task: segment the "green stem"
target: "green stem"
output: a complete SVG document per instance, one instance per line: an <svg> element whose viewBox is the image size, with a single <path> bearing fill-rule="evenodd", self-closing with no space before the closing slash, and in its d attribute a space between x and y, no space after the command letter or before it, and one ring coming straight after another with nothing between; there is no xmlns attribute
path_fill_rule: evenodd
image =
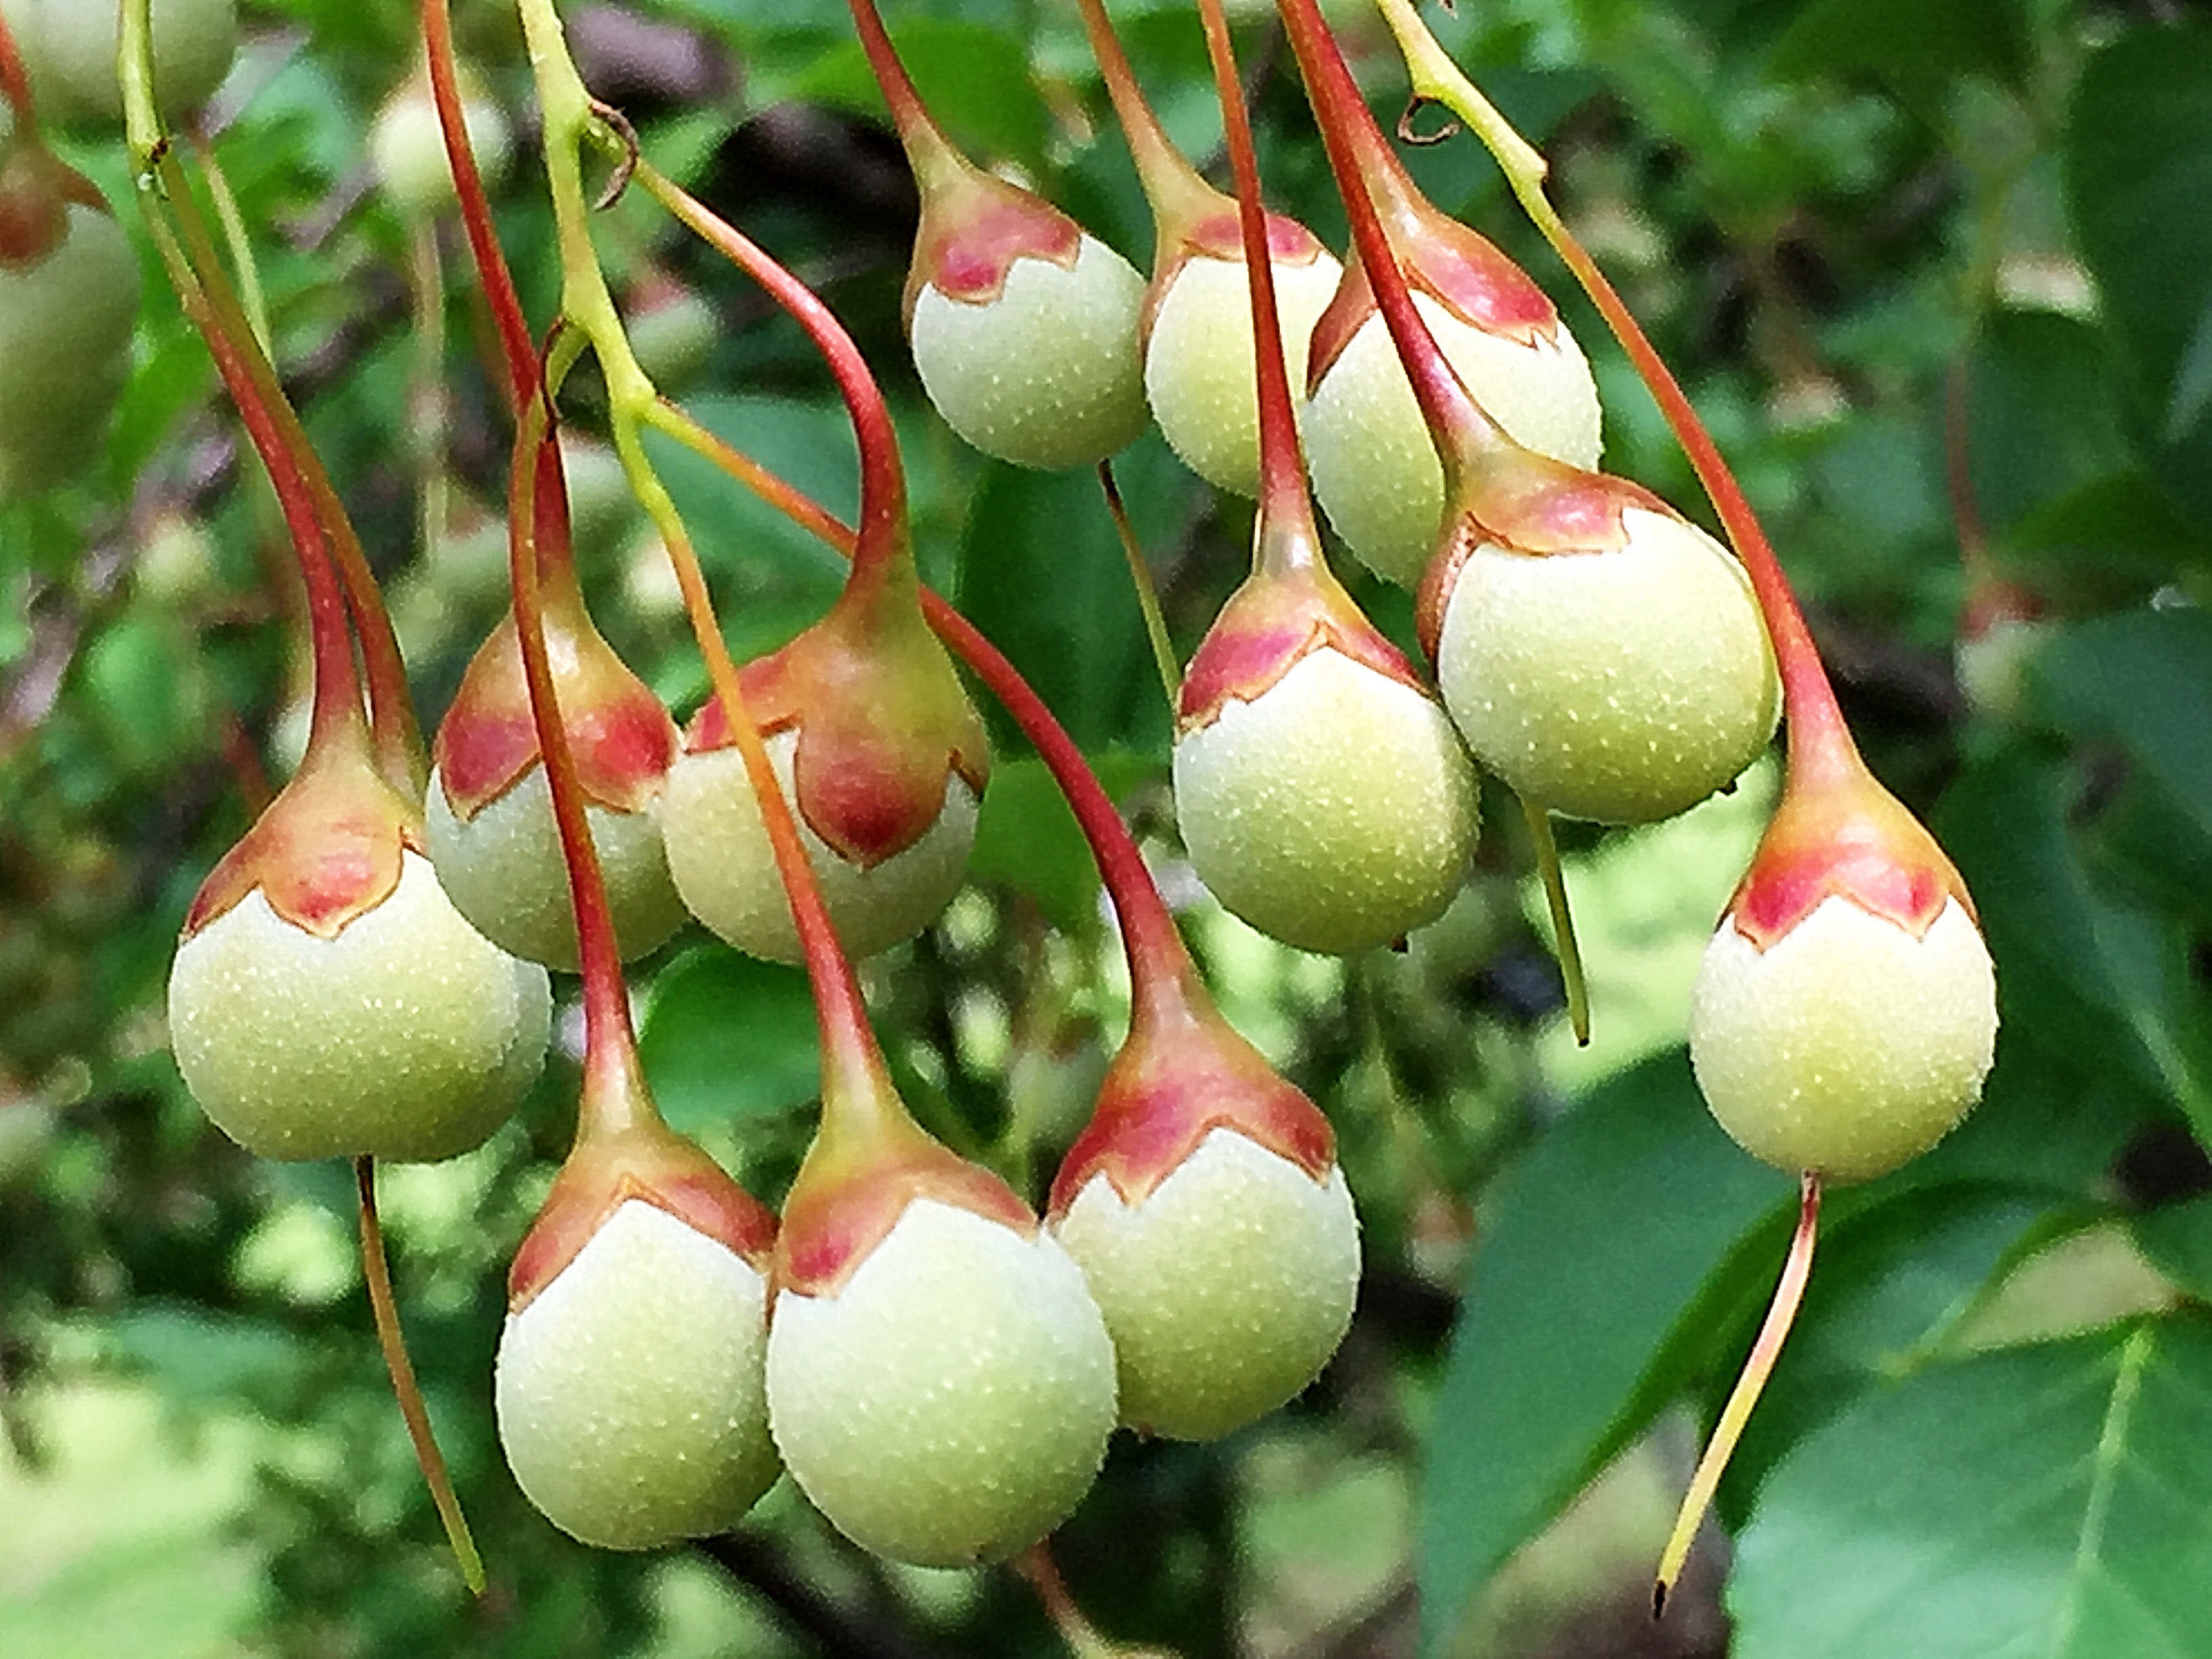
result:
<svg viewBox="0 0 2212 1659"><path fill-rule="evenodd" d="M1150 567L1115 481L1109 459L1101 459L1097 469L1103 492L1125 556L1166 702L1171 712L1176 708L1182 676Z"/></svg>
<svg viewBox="0 0 2212 1659"><path fill-rule="evenodd" d="M224 241L235 267L243 307L263 355L274 361L273 337L265 294L243 215L212 143L201 135L194 135L194 149L207 182Z"/></svg>
<svg viewBox="0 0 2212 1659"><path fill-rule="evenodd" d="M1571 1025L1578 1045L1587 1047L1590 1040L1591 1019L1586 981L1560 860L1547 808L1518 796L1535 849L1537 866L1553 926L1556 953L1562 972Z"/></svg>

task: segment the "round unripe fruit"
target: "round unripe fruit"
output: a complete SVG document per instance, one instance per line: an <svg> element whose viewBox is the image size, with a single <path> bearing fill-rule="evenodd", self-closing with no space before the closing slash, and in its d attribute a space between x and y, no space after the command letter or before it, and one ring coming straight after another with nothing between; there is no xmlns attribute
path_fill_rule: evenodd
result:
<svg viewBox="0 0 2212 1659"><path fill-rule="evenodd" d="M1632 507L1622 516L1630 539L1616 550L1533 556L1488 544L1475 549L1458 569L1437 646L1437 680L1447 708L1476 758L1530 801L1566 816L1612 823L1651 822L1687 809L1734 780L1766 745L1779 719L1779 686L1771 649L1747 577L1735 558L1704 532L1668 515Z"/></svg>
<svg viewBox="0 0 2212 1659"><path fill-rule="evenodd" d="M709 930L742 951L769 960L797 963L804 957L761 811L738 749L733 746L678 756L671 768L659 814L671 874L685 905ZM958 773L949 771L941 814L921 840L867 869L849 862L821 840L794 806L800 833L838 937L848 955L857 959L912 938L943 911L961 886L975 830L979 798ZM784 731L767 738L769 760L788 801L797 732Z"/></svg>
<svg viewBox="0 0 2212 1659"><path fill-rule="evenodd" d="M1200 255L1185 261L1157 307L1145 360L1145 388L1152 414L1170 446L1190 468L1213 486L1249 497L1257 495L1259 450L1254 335L1246 264ZM1334 294L1342 270L1336 259L1324 253L1304 264L1276 260L1273 268L1288 376L1295 404L1303 410L1309 344L1316 324Z"/></svg>
<svg viewBox="0 0 2212 1659"><path fill-rule="evenodd" d="M418 75L402 83L386 101L373 124L368 142L372 167L378 183L397 211L407 218L426 218L453 205L458 197L438 112L428 80ZM459 75L464 125L486 190L495 189L505 175L512 160L513 142L510 124L465 66Z"/></svg>
<svg viewBox="0 0 2212 1659"><path fill-rule="evenodd" d="M1385 945L1442 914L1466 879L1478 836L1480 804L1474 770L1443 709L1427 696L1332 648L1315 648L1255 700L1227 699L1213 720L1178 738L1172 761L1177 820L1194 870L1224 907L1270 937L1310 951L1350 953Z"/></svg>
<svg viewBox="0 0 2212 1659"><path fill-rule="evenodd" d="M2000 617L1973 634L1960 638L1954 647L1954 667L1960 687L1971 708L2001 719L2018 719L2027 699L2032 663L2056 631L2052 623L2044 618Z"/></svg>
<svg viewBox="0 0 2212 1659"><path fill-rule="evenodd" d="M1811 1170L1836 1182L1867 1180L1897 1168L1940 1140L1972 1108L1991 1063L1997 1019L1993 965L1981 934L1962 904L1951 898L1922 938L1833 894L1762 951L1727 918L1708 946L1692 997L1689 1047L1700 1088L1720 1125L1753 1155L1787 1170Z"/></svg>
<svg viewBox="0 0 2212 1659"><path fill-rule="evenodd" d="M1376 574L1409 587L1418 586L1437 548L1443 507L1442 467L1387 328L1378 313L1361 325L1330 367L1308 404L1303 430L1316 495L1331 524L1356 555ZM1589 365L1564 321L1553 337L1526 344L1473 327L1425 294L1415 293L1415 305L1447 358L1477 401L1513 437L1526 447L1580 467L1594 467L1601 451L1601 411Z"/></svg>
<svg viewBox="0 0 2212 1659"><path fill-rule="evenodd" d="M834 1296L783 1292L775 1302L765 1370L772 1431L787 1468L811 1500L848 1537L877 1553L918 1565L949 1567L1004 1559L1040 1540L1072 1510L1094 1480L1115 1420L1115 1350L1079 1270L1047 1232L1030 1237L964 1208L917 1197Z"/></svg>
<svg viewBox="0 0 2212 1659"><path fill-rule="evenodd" d="M506 1120L541 1070L549 1036L551 999L544 969L507 955L467 925L440 886L428 860L406 851L394 891L326 939L278 917L258 888L179 946L167 988L170 1033L178 1064L193 1096L217 1126L252 1152L287 1160L368 1154L392 1161L432 1161L477 1146Z"/></svg>
<svg viewBox="0 0 2212 1659"><path fill-rule="evenodd" d="M36 264L0 270L0 501L46 490L84 470L100 452L100 437L128 376L139 295L139 268L127 236L111 215L71 203L62 240Z"/></svg>
<svg viewBox="0 0 2212 1659"><path fill-rule="evenodd" d="M499 1439L517 1482L534 1505L564 1532L599 1547L634 1550L729 1529L774 1483L781 1468L768 1428L764 1379L767 1288L763 1275L733 1252L651 1203L633 1198L620 1205L558 1275L504 1324L494 1376Z"/></svg>
<svg viewBox="0 0 2212 1659"><path fill-rule="evenodd" d="M1138 436L1147 421L1137 335L1146 284L1133 268L1107 246L1085 234L1072 268L1029 256L1013 261L997 298L981 305L954 300L926 283L916 296L909 332L915 366L931 401L954 431L979 451L1018 465L1050 471L1090 465L1121 450Z"/></svg>
<svg viewBox="0 0 2212 1659"><path fill-rule="evenodd" d="M1310 1383L1340 1343L1353 1311L1360 1265L1358 1221L1341 1170L1333 1166L1325 1182L1232 1127L1212 1128L1190 1155L1135 1206L1127 1206L1104 1174L1091 1177L1054 1229L1097 1298L1118 1355L1121 1417L1138 1430L1178 1439L1205 1440L1225 1435L1283 1404Z"/></svg>
<svg viewBox="0 0 2212 1659"><path fill-rule="evenodd" d="M436 770L433 772L425 803L427 837L440 882L463 915L495 945L520 957L574 972L580 963L573 894L553 812L547 772L540 763L465 822L455 813ZM666 941L688 917L668 871L659 825L652 811L623 811L586 803L586 811L623 960L644 955Z"/></svg>
<svg viewBox="0 0 2212 1659"><path fill-rule="evenodd" d="M17 41L42 115L64 121L82 118L121 119L124 111L118 64L122 6L100 0L0 0L0 9ZM236 0L152 0L150 16L156 102L163 116L173 120L198 110L228 76L238 44Z"/></svg>

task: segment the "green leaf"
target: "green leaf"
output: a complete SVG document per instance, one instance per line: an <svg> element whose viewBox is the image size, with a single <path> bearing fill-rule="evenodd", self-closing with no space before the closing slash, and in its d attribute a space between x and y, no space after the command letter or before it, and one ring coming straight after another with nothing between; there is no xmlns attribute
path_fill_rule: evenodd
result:
<svg viewBox="0 0 2212 1659"><path fill-rule="evenodd" d="M2160 1659L2204 1650L2205 1586L2212 1582L2212 1513L2201 1497L2212 1485L2212 1327L2185 1315L1923 1371L1870 1395L1808 1440L1775 1470L1739 1543L1729 1595L1737 1659Z"/></svg>
<svg viewBox="0 0 2212 1659"><path fill-rule="evenodd" d="M1082 933L1096 915L1095 901L1100 884L1096 862L1066 800L1040 758L1027 757L995 763L981 806L968 872L974 880L1006 882L1033 897L1053 925L1065 933ZM1117 799L1164 775L1164 768L1153 757L1115 750L1089 757L1108 794Z"/></svg>
<svg viewBox="0 0 2212 1659"><path fill-rule="evenodd" d="M1443 1651L1474 1591L1665 1404L1665 1392L1644 1386L1670 1339L1741 1243L1790 1203L1790 1182L1740 1152L1711 1121L1680 1049L1601 1085L1501 1180L1486 1209L1483 1235L1450 1352L1430 1440L1419 1534L1424 1652Z"/></svg>
<svg viewBox="0 0 2212 1659"><path fill-rule="evenodd" d="M2212 1303L2212 1197L2202 1197L2131 1218L2130 1226L2136 1243L2160 1270L2199 1300Z"/></svg>
<svg viewBox="0 0 2212 1659"><path fill-rule="evenodd" d="M2030 672L2039 708L2054 724L2074 737L2113 742L2206 836L2212 836L2212 617L2191 610L2140 611L2077 624L2042 647Z"/></svg>
<svg viewBox="0 0 2212 1659"><path fill-rule="evenodd" d="M2198 513L2212 512L2212 216L2204 208L2212 198L2212 28L2197 24L2137 28L2095 56L2081 76L2069 118L2065 167L2067 191L2081 252L2096 280L2131 373L2162 479Z"/></svg>
<svg viewBox="0 0 2212 1659"><path fill-rule="evenodd" d="M2027 34L2021 7L2011 0L1954 0L1933 6L1921 0L1814 0L1801 10L1777 44L1771 62L1775 73L1790 77L1865 69L1907 82L1923 83L1947 75L1977 71L2016 76L2027 63Z"/></svg>
<svg viewBox="0 0 2212 1659"><path fill-rule="evenodd" d="M658 975L640 1035L639 1049L654 1097L672 1127L689 1133L708 1124L778 1112L813 1099L819 1092L819 1060L813 1003L802 970L764 962L718 944L701 946L678 958Z"/></svg>

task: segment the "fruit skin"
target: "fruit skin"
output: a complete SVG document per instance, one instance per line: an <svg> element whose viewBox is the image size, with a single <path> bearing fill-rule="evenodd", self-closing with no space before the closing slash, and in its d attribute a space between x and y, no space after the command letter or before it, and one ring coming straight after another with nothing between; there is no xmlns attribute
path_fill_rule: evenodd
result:
<svg viewBox="0 0 2212 1659"><path fill-rule="evenodd" d="M122 119L124 105L118 69L121 6L100 0L0 0L0 9L15 36L41 115L53 120ZM211 96L228 73L239 40L235 0L153 0L150 10L156 103L164 118L175 119L198 109Z"/></svg>
<svg viewBox="0 0 2212 1659"><path fill-rule="evenodd" d="M367 1154L392 1161L437 1161L477 1146L507 1119L541 1070L550 1031L550 995L544 969L508 956L471 928L442 890L427 858L404 850L398 886L326 939L278 917L258 887L195 932L180 945L167 987L170 1032L179 1066L191 1093L217 1126L252 1152L287 1161Z"/></svg>
<svg viewBox="0 0 2212 1659"><path fill-rule="evenodd" d="M1144 429L1147 417L1137 337L1145 281L1120 255L1086 233L1071 267L1029 255L1013 259L994 298L978 304L951 297L931 281L920 285L911 309L910 339L917 371L933 406L963 439L985 453L1026 468L1059 470L1092 465L1126 447Z"/></svg>
<svg viewBox="0 0 2212 1659"><path fill-rule="evenodd" d="M368 140L371 162L377 182L400 215L411 219L428 217L453 205L458 198L439 117L427 76L417 74L397 88L377 113ZM488 190L496 188L512 161L513 139L509 124L471 69L461 64L457 70L465 125L478 168Z"/></svg>
<svg viewBox="0 0 2212 1659"><path fill-rule="evenodd" d="M525 1496L566 1533L598 1547L635 1550L728 1529L773 1484L781 1468L768 1430L764 1376L767 1291L765 1274L730 1249L643 1198L622 1202L560 1273L505 1322L494 1374L500 1442Z"/></svg>
<svg viewBox="0 0 2212 1659"><path fill-rule="evenodd" d="M659 811L670 871L684 903L709 929L735 947L765 959L798 964L804 957L767 833L738 750L728 746L680 755L671 767ZM888 859L865 867L841 856L817 836L802 811L794 813L840 941L854 958L873 954L916 934L942 911L962 884L976 827L979 794L958 771L948 771L940 814L920 839ZM788 800L799 732L786 728L765 739L771 764Z"/></svg>
<svg viewBox="0 0 2212 1659"><path fill-rule="evenodd" d="M1319 647L1299 658L1279 680L1250 700L1226 699L1212 721L1185 732L1174 746L1173 775L1178 822L1194 869L1224 907L1269 936L1309 951L1349 953L1385 945L1442 914L1467 878L1479 830L1479 794L1474 769L1444 711L1431 697L1333 648Z"/></svg>
<svg viewBox="0 0 2212 1659"><path fill-rule="evenodd" d="M1072 1510L1094 1480L1116 1418L1114 1346L1079 1269L1048 1233L1030 1237L962 1206L917 1197L834 1295L780 1294L770 1325L766 1372L771 1426L786 1464L808 1497L845 1535L875 1553L918 1565L949 1567L1004 1559L1042 1538Z"/></svg>
<svg viewBox="0 0 2212 1659"><path fill-rule="evenodd" d="M1720 1125L1753 1155L1787 1170L1814 1170L1832 1182L1869 1180L1898 1167L1939 1141L1972 1108L1991 1063L1997 1022L1994 969L1983 937L1964 905L1948 897L1923 936L1833 893L1763 951L1728 917L1709 944L1692 994L1689 1046L1699 1086Z"/></svg>
<svg viewBox="0 0 2212 1659"><path fill-rule="evenodd" d="M436 770L433 771L425 801L425 830L440 881L465 917L497 946L525 959L573 972L580 966L574 902L552 809L547 772L541 763L465 822L457 815ZM664 944L690 918L671 877L657 815L651 809L620 811L588 801L585 806L623 960L635 959Z"/></svg>
<svg viewBox="0 0 2212 1659"><path fill-rule="evenodd" d="M1308 1385L1340 1345L1353 1312L1360 1263L1358 1220L1341 1169L1332 1164L1323 1182L1232 1127L1216 1126L1166 1178L1132 1206L1103 1172L1089 1178L1053 1229L1082 1271L1115 1343L1122 1420L1142 1431L1188 1441L1217 1438L1285 1403Z"/></svg>
<svg viewBox="0 0 2212 1659"><path fill-rule="evenodd" d="M70 201L61 240L44 256L25 264L0 263L0 501L46 491L81 471L100 453L100 438L130 373L131 341L139 302L140 268L127 236L112 214Z"/></svg>
<svg viewBox="0 0 2212 1659"><path fill-rule="evenodd" d="M1251 498L1258 491L1259 450L1255 351L1247 271L1243 261L1200 256L1182 263L1153 312L1144 363L1145 395L1164 437L1186 465L1215 487ZM1290 383L1300 390L1306 385L1308 350L1315 324L1334 295L1342 270L1335 258L1322 252L1304 263L1278 258L1272 264Z"/></svg>
<svg viewBox="0 0 2212 1659"><path fill-rule="evenodd" d="M1385 325L1377 313L1362 324L1314 386L1303 426L1316 494L1330 523L1358 557L1376 574L1408 587L1418 586L1437 550L1443 508L1443 470ZM1415 306L1450 363L1478 401L1518 442L1581 468L1594 466L1601 452L1601 411L1589 364L1564 321L1526 343L1465 322L1427 293L1414 292Z"/></svg>
<svg viewBox="0 0 2212 1659"><path fill-rule="evenodd" d="M1458 568L1434 648L1443 700L1476 758L1531 801L1564 815L1609 823L1650 822L1686 810L1735 778L1766 745L1779 720L1780 689L1771 646L1742 567L1711 537L1673 516L1632 506L1620 514L1626 544L1607 550L1531 556L1491 544L1477 545Z"/></svg>

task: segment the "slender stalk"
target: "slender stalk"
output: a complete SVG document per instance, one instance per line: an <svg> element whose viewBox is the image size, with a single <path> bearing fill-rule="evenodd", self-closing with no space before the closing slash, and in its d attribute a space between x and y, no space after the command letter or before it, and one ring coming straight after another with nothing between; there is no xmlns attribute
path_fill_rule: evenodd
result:
<svg viewBox="0 0 2212 1659"><path fill-rule="evenodd" d="M1519 797L1534 844L1537 864L1554 931L1557 957L1560 965L1571 1026L1578 1045L1587 1047L1590 1040L1591 1016L1586 981L1549 811L1540 804Z"/></svg>
<svg viewBox="0 0 2212 1659"><path fill-rule="evenodd" d="M749 458L704 428L682 407L665 398L657 401L645 416L647 425L714 461L743 485L800 527L849 558L853 553L854 534L852 529L766 467Z"/></svg>
<svg viewBox="0 0 2212 1659"><path fill-rule="evenodd" d="M411 234L410 275L413 301L415 358L410 401L412 416L410 439L416 451L420 546L424 557L435 557L447 534L451 492L446 458L450 422L450 401L444 377L446 348L445 286L434 225L426 221L415 225Z"/></svg>
<svg viewBox="0 0 2212 1659"><path fill-rule="evenodd" d="M1134 71L1101 0L1079 0L1081 15L1104 84L1132 155L1146 197L1163 229L1176 216L1211 209L1219 196L1170 140L1137 82Z"/></svg>
<svg viewBox="0 0 2212 1659"><path fill-rule="evenodd" d="M848 0L860 41L916 178L925 185L948 181L967 172L972 164L958 151L927 111L872 0Z"/></svg>
<svg viewBox="0 0 2212 1659"><path fill-rule="evenodd" d="M1126 558L1167 704L1171 711L1176 706L1182 673L1167 628L1152 572L1114 476L1110 459L1099 461L1097 471L1108 508Z"/></svg>
<svg viewBox="0 0 2212 1659"><path fill-rule="evenodd" d="M4 15L0 15L0 97L5 97L12 110L17 138L27 141L35 139L38 131L37 116L27 76L20 52Z"/></svg>
<svg viewBox="0 0 2212 1659"><path fill-rule="evenodd" d="M213 145L201 132L192 134L193 149L208 185L225 243L236 271L243 306L262 354L274 361L273 336L264 291L244 216Z"/></svg>
<svg viewBox="0 0 2212 1659"><path fill-rule="evenodd" d="M1009 1565L1033 1589L1046 1615L1060 1634L1073 1659L1124 1659L1127 1650L1099 1632L1077 1604L1054 1559L1047 1540L1037 1543L1012 1559Z"/></svg>
<svg viewBox="0 0 2212 1659"><path fill-rule="evenodd" d="M1863 768L1800 608L1757 516L1696 410L1620 295L1555 210L1543 188L1547 166L1445 54L1408 0L1377 0L1407 60L1416 98L1443 104L1461 118L1495 156L1518 201L1604 317L1658 404L1711 499L1753 585L1775 648L1784 691L1790 772L1808 783ZM1311 9L1313 0L1281 0L1287 15Z"/></svg>
<svg viewBox="0 0 2212 1659"><path fill-rule="evenodd" d="M357 1189L360 1241L365 1279L380 1349L415 1451L464 1580L472 1594L481 1596L487 1588L487 1576L433 1430L401 1330L376 1204L374 1158L363 1156L354 1159Z"/></svg>
<svg viewBox="0 0 2212 1659"><path fill-rule="evenodd" d="M1655 1618L1662 1613L1666 1600L1679 1577L1700 1523L1753 1409L1769 1379L1801 1304L1814 1254L1821 1190L1819 1175L1809 1171L1801 1175L1800 1213L1796 1229L1769 1310L1737 1382L1723 1407L1690 1484L1655 1577L1653 1610Z"/></svg>

